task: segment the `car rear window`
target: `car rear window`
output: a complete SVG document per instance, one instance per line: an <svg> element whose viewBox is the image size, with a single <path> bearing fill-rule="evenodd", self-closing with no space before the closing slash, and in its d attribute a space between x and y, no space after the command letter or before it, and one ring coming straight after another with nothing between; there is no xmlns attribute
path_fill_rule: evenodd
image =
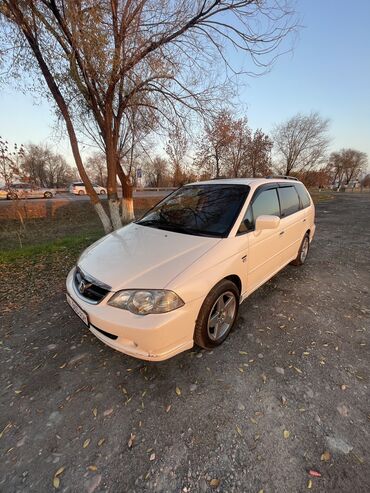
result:
<svg viewBox="0 0 370 493"><path fill-rule="evenodd" d="M304 185L300 183L299 183L294 184L294 185L297 191L301 202L302 208L306 208L310 206L311 202L310 196L309 195Z"/></svg>
<svg viewBox="0 0 370 493"><path fill-rule="evenodd" d="M281 217L285 217L295 213L300 209L299 197L297 191L293 186L278 188L281 210Z"/></svg>

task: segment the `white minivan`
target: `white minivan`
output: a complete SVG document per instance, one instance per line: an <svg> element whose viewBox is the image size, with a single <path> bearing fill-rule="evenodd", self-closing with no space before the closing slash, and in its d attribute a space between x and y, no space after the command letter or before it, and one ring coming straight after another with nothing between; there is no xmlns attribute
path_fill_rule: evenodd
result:
<svg viewBox="0 0 370 493"><path fill-rule="evenodd" d="M69 192L75 195L79 195L82 196L87 194L86 188L84 183L82 182L72 182L69 188ZM100 186L96 184L93 184L93 187L96 193L101 195L105 195L106 193L106 188Z"/></svg>
<svg viewBox="0 0 370 493"><path fill-rule="evenodd" d="M304 185L294 178L223 179L194 183L181 187L156 205L140 219L102 238L85 250L67 278L67 301L93 334L106 344L126 354L146 360L163 361L195 345L208 349L220 345L229 334L236 320L240 303L254 291L288 264L301 265L305 262L315 231L315 212L312 200Z"/></svg>

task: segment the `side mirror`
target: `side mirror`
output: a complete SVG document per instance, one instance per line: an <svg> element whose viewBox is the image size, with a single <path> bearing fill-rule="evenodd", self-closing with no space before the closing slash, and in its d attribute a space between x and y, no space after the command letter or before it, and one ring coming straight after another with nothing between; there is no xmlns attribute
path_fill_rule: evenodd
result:
<svg viewBox="0 0 370 493"><path fill-rule="evenodd" d="M280 219L278 216L270 215L262 215L258 217L257 218L255 224L255 230L258 231L269 229L277 229L280 223Z"/></svg>

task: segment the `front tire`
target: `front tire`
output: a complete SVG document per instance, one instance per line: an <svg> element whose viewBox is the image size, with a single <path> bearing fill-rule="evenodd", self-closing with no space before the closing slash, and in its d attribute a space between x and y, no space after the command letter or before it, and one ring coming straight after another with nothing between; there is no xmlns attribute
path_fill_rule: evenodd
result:
<svg viewBox="0 0 370 493"><path fill-rule="evenodd" d="M309 235L307 232L303 239L296 258L290 263L293 265L298 266L302 266L305 262L307 258L310 246Z"/></svg>
<svg viewBox="0 0 370 493"><path fill-rule="evenodd" d="M210 292L205 299L200 310L195 326L194 341L197 345L205 349L211 349L221 344L228 336L236 320L238 314L240 294L235 284L231 281L226 279L219 282Z"/></svg>
<svg viewBox="0 0 370 493"><path fill-rule="evenodd" d="M100 195L105 195L106 193L106 191L102 189L101 191L100 189Z"/></svg>
<svg viewBox="0 0 370 493"><path fill-rule="evenodd" d="M18 199L18 195L14 192L10 192L9 194L8 192L7 199L10 200L16 200Z"/></svg>
<svg viewBox="0 0 370 493"><path fill-rule="evenodd" d="M50 192L45 192L44 194L44 198L47 199L48 199L52 198L52 193Z"/></svg>
<svg viewBox="0 0 370 493"><path fill-rule="evenodd" d="M85 193L83 190L79 190L78 195L82 196L86 194Z"/></svg>

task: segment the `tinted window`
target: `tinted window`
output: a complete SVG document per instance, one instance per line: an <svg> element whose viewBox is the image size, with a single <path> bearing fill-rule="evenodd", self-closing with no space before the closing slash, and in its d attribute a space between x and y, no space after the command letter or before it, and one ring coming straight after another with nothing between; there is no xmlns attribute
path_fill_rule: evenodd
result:
<svg viewBox="0 0 370 493"><path fill-rule="evenodd" d="M276 189L266 190L261 192L252 203L252 207L254 222L261 215L271 215L280 216L280 209Z"/></svg>
<svg viewBox="0 0 370 493"><path fill-rule="evenodd" d="M269 189L271 190L266 190L259 193L249 206L246 213L244 218L240 226L238 233L243 233L249 231L254 230L255 224L256 219L261 215L271 215L280 216L280 209L279 202L277 194L276 189Z"/></svg>
<svg viewBox="0 0 370 493"><path fill-rule="evenodd" d="M278 191L280 200L281 212L281 216L284 217L288 216L296 212L300 209L299 198L296 190L293 186L289 187L279 188Z"/></svg>
<svg viewBox="0 0 370 493"><path fill-rule="evenodd" d="M192 185L182 187L158 204L141 219L136 223L146 226L189 234L222 237L227 235L232 227L244 203L249 191L249 187L242 185Z"/></svg>
<svg viewBox="0 0 370 493"><path fill-rule="evenodd" d="M298 183L294 185L297 191L300 198L301 203L303 208L309 207L311 203L310 197L308 193L303 184L299 183Z"/></svg>

